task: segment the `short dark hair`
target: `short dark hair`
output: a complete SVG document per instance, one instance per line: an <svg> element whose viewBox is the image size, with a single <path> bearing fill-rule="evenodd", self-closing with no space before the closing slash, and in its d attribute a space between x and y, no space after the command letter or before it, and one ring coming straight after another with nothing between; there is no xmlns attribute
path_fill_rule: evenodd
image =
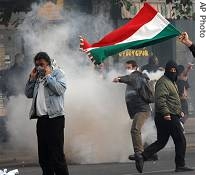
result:
<svg viewBox="0 0 210 175"><path fill-rule="evenodd" d="M137 68L139 67L137 63L135 62L137 61L131 60L130 60L125 63L127 64L131 64L133 68L134 67L138 67Z"/></svg>
<svg viewBox="0 0 210 175"><path fill-rule="evenodd" d="M37 60L44 59L47 63L48 61L48 63L51 67L51 60L49 56L46 52L39 52L39 54L38 52L34 58L34 64Z"/></svg>
<svg viewBox="0 0 210 175"><path fill-rule="evenodd" d="M184 72L185 68L183 65L179 65L177 66L178 76L181 75L182 72Z"/></svg>

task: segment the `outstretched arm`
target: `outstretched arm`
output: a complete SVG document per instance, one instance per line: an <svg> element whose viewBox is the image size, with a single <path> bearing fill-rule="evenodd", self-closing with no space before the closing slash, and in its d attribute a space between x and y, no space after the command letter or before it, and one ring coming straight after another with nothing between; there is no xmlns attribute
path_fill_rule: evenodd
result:
<svg viewBox="0 0 210 175"><path fill-rule="evenodd" d="M122 83L129 84L131 80L130 77L130 75L127 75L123 76L117 77L113 79L113 82L117 83L118 82Z"/></svg>
<svg viewBox="0 0 210 175"><path fill-rule="evenodd" d="M186 69L185 70L183 75L185 76L183 77L188 77L189 75L189 73L192 69L193 64L189 63L188 64L188 65Z"/></svg>

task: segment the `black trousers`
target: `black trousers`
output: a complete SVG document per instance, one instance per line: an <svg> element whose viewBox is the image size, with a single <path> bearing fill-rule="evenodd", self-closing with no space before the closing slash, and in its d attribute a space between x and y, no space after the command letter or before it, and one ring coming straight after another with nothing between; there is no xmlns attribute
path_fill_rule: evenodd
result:
<svg viewBox="0 0 210 175"><path fill-rule="evenodd" d="M157 114L156 113L155 119L155 123L157 130L157 140L146 148L142 154L146 159L150 157L155 153L164 148L168 141L170 136L171 136L174 142L175 146L175 161L176 167L183 166L185 165L185 160L186 144L186 140L180 124L180 120L179 116L171 115L171 119L170 121L166 120L161 116Z"/></svg>
<svg viewBox="0 0 210 175"><path fill-rule="evenodd" d="M43 173L43 175L55 175L53 174L60 175L69 175L66 161L64 153L64 130L65 120L64 116L61 116L54 118L51 119L47 116L43 117L38 118L37 125L37 129L38 149L39 163L42 169Z"/></svg>

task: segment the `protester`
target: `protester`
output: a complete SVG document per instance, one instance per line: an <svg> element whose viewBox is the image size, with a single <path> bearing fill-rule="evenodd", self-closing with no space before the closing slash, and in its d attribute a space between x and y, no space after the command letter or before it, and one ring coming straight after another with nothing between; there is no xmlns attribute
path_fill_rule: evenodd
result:
<svg viewBox="0 0 210 175"><path fill-rule="evenodd" d="M178 78L176 83L177 85L180 98L181 101L182 111L184 113L184 117L181 118L182 123L184 124L187 119L189 114L188 109L188 102L189 90L190 86L188 82L188 78L190 70L192 70L192 66L194 65L189 63L186 69L185 68L183 65L179 65L177 66L178 74Z"/></svg>
<svg viewBox="0 0 210 175"><path fill-rule="evenodd" d="M165 68L165 74L157 81L155 89L155 108L156 112L155 119L155 123L157 130L157 140L146 148L142 154L137 154L138 159L139 163L136 169L141 173L142 173L144 161L146 159L163 148L164 148L168 141L170 136L171 136L174 142L175 146L175 161L176 167L175 171L178 172L188 171L192 171L193 169L186 167L185 164L186 140L180 123L180 119L183 115L181 108L181 104L178 93L176 84L177 76L177 64L173 61L167 61Z"/></svg>
<svg viewBox="0 0 210 175"><path fill-rule="evenodd" d="M149 79L146 74L142 74L142 72L138 71L138 67L139 67L135 61L131 60L127 61L125 65L128 75L123 76L115 78L114 78L113 82L125 83L127 86L125 94L126 103L128 112L130 116L130 117L133 121L131 129L131 134L133 145L134 151L134 155L129 156L129 159L133 160L134 159L135 161L135 154L138 154L143 152L144 148L142 139L141 130L145 122L151 114L151 110L150 107L149 102L145 101L143 97L141 96L137 90L139 87L143 86L143 82L149 80ZM156 158L157 160L157 156L155 156ZM153 156L152 154L151 157Z"/></svg>
<svg viewBox="0 0 210 175"><path fill-rule="evenodd" d="M164 69L160 66L159 65L159 61L157 57L153 55L154 56L150 56L148 59L148 64L144 65L144 67L143 65L141 69L143 73L143 71L145 71L149 72L147 73L154 72L155 72L159 70L163 70Z"/></svg>
<svg viewBox="0 0 210 175"><path fill-rule="evenodd" d="M25 89L25 95L29 98L33 98L32 105L30 112L30 119L37 119L37 129L38 149L39 163L42 169L44 175L54 175L54 173L57 175L69 175L68 170L63 148L64 146L64 129L65 125L64 110L64 94L66 89L65 76L63 72L58 68L52 67L51 60L47 53L43 52L39 52L34 58L34 62L35 66L31 72L27 83Z"/></svg>

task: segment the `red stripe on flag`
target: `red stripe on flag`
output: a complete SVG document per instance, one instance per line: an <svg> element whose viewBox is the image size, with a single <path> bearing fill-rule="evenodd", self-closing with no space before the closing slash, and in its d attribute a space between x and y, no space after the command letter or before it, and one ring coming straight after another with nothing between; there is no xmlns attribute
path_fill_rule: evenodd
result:
<svg viewBox="0 0 210 175"><path fill-rule="evenodd" d="M126 24L119 28L106 35L105 37L98 42L91 45L91 47L101 47L111 45L113 45L122 41L128 38L132 35L141 27L145 24L152 20L156 15L158 12L151 6L147 3L144 3L144 4L143 8L139 11L137 15Z"/></svg>

